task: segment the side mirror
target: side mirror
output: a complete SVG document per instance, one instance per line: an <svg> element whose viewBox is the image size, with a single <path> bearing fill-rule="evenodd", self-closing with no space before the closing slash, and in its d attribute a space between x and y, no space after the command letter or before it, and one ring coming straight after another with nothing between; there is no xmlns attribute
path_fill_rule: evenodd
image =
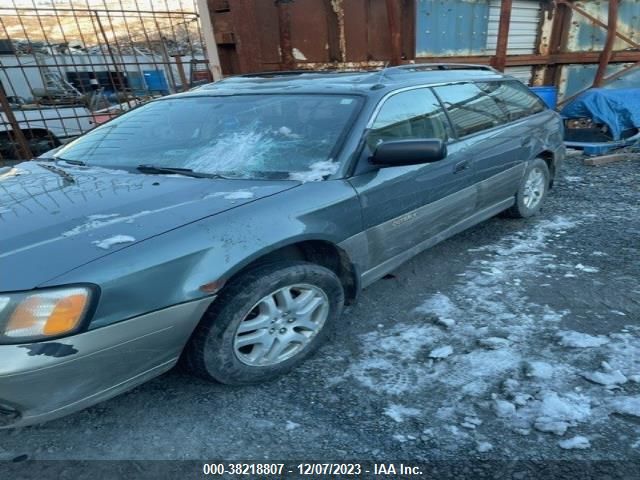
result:
<svg viewBox="0 0 640 480"><path fill-rule="evenodd" d="M397 140L384 142L377 146L373 154L370 158L370 163L381 166L397 166L412 165L435 162L444 159L447 154L446 144L440 139L408 139L406 140Z"/></svg>

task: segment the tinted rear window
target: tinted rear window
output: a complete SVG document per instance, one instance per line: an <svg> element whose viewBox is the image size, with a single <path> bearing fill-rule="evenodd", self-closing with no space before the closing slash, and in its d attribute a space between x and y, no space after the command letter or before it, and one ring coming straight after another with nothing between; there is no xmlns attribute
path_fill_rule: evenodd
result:
<svg viewBox="0 0 640 480"><path fill-rule="evenodd" d="M442 101L456 130L458 136L462 137L495 127L503 124L509 121L508 115L495 99L485 93L478 85L471 83L465 83L441 86L434 88Z"/></svg>
<svg viewBox="0 0 640 480"><path fill-rule="evenodd" d="M543 111L545 107L541 100L534 94L523 84L516 80L511 81L477 83L482 90L502 107L508 116L509 122Z"/></svg>

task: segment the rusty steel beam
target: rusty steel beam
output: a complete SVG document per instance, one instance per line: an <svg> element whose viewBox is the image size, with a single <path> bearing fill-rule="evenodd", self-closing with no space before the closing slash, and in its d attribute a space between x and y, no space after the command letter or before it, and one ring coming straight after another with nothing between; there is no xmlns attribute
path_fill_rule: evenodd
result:
<svg viewBox="0 0 640 480"><path fill-rule="evenodd" d="M187 80L181 55L173 55L172 57L174 58L180 79L182 88L182 91L186 91L190 88L189 83Z"/></svg>
<svg viewBox="0 0 640 480"><path fill-rule="evenodd" d="M583 16L595 24L605 29L609 29L608 28L607 24L598 18L592 15L588 12L572 3L568 1L564 0L557 0L557 3L565 5L577 13ZM615 35L616 36L624 41L634 48L640 48L640 44L636 42L629 37L623 34L616 30Z"/></svg>
<svg viewBox="0 0 640 480"><path fill-rule="evenodd" d="M246 73L255 72L263 70L262 50L259 33L260 29L256 15L254 2L250 0L235 0L229 4L230 6L230 15L234 30L234 35L236 40L235 47L237 54L239 73Z"/></svg>
<svg viewBox="0 0 640 480"><path fill-rule="evenodd" d="M543 55L541 54L528 54L506 55L505 67L518 66L582 64L594 64L598 63L600 52L566 52L564 53ZM485 64L489 65L494 57L490 56L441 56L439 57L419 57L415 59L415 63L446 63L448 62L457 63ZM640 61L640 51L618 51L612 53L610 63L627 63Z"/></svg>
<svg viewBox="0 0 640 480"><path fill-rule="evenodd" d="M400 22L400 3L396 0L386 0L386 9L391 42L391 50L390 65L400 65L402 58L402 38Z"/></svg>
<svg viewBox="0 0 640 480"><path fill-rule="evenodd" d="M7 131L10 139L17 145L18 160L30 160L33 156L25 136L11 108L3 86L0 83L0 106L5 115L8 122L12 129Z"/></svg>
<svg viewBox="0 0 640 480"><path fill-rule="evenodd" d="M559 54L563 51L567 43L569 31L571 23L571 11L565 3L555 2L552 12L553 16L548 51L549 54ZM561 70L556 62L550 65L545 69L544 84L551 85L558 85L560 80Z"/></svg>
<svg viewBox="0 0 640 480"><path fill-rule="evenodd" d="M640 67L640 61L639 61L627 66L626 66L617 72L611 75L604 78L602 82L603 85L608 83L619 78L625 74L629 71L635 68Z"/></svg>
<svg viewBox="0 0 640 480"><path fill-rule="evenodd" d="M616 36L618 16L618 0L609 0L607 27L607 34L605 44L599 58L598 68L594 77L593 87L600 87L605 76L607 67L611 59Z"/></svg>
<svg viewBox="0 0 640 480"><path fill-rule="evenodd" d="M280 43L281 61L281 67L285 70L290 70L295 68L295 58L293 52L293 47L291 35L291 19L290 4L292 0L276 0L276 4L278 13L278 23Z"/></svg>
<svg viewBox="0 0 640 480"><path fill-rule="evenodd" d="M112 65L116 75L116 78L120 78L121 73L120 73L112 47L109 41L102 23L100 18L100 14L98 11L94 11L95 18L97 22L100 32L106 47L107 47L108 54L112 62Z"/></svg>
<svg viewBox="0 0 640 480"><path fill-rule="evenodd" d="M492 63L495 68L500 71L504 71L506 64L508 41L512 9L512 0L502 0L501 5L498 29L496 51L495 56Z"/></svg>
<svg viewBox="0 0 640 480"><path fill-rule="evenodd" d="M328 39L327 42L329 62L336 62L345 61L342 57L340 45L340 20L338 14L334 9L334 5L332 0L324 0L324 7L326 12L327 32Z"/></svg>

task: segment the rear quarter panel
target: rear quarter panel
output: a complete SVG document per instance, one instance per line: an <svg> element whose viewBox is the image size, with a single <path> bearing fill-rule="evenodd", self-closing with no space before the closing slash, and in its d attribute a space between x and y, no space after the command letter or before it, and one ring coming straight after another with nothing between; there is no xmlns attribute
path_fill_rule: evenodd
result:
<svg viewBox="0 0 640 480"><path fill-rule="evenodd" d="M555 111L548 109L527 119L526 125L531 135L531 142L528 148L529 159L532 159L544 152L551 152L553 155L552 175L556 173L564 160L566 153L566 149L563 142L564 132L564 128L561 116Z"/></svg>

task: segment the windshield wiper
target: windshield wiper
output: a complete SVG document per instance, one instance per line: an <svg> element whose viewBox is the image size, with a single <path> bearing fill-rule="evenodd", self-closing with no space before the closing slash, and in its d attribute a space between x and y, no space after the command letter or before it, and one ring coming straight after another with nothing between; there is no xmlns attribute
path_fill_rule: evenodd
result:
<svg viewBox="0 0 640 480"><path fill-rule="evenodd" d="M146 164L136 166L137 170L143 173L152 174L175 174L193 177L198 178L225 178L220 175L216 174L199 172L193 171L192 169L172 167L165 167Z"/></svg>
<svg viewBox="0 0 640 480"><path fill-rule="evenodd" d="M38 165L62 177L63 181L68 184L76 184L75 178L66 171L53 165L51 165L44 163L38 163Z"/></svg>
<svg viewBox="0 0 640 480"><path fill-rule="evenodd" d="M84 166L88 165L85 162L77 160L66 159L61 157L57 157L55 156L51 158L53 161L57 161L66 163L72 165L80 166Z"/></svg>

